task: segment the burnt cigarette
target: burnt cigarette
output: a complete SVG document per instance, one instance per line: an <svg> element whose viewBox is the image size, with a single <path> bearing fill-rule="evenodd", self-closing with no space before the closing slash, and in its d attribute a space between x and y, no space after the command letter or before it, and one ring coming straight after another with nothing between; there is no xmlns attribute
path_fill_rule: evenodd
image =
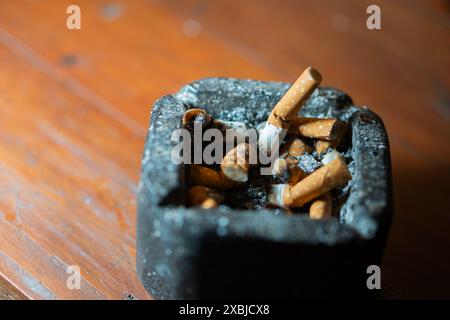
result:
<svg viewBox="0 0 450 320"><path fill-rule="evenodd" d="M300 109L313 92L319 85L322 79L320 73L312 67L308 67L300 76L288 90L275 106L272 111L259 137L259 148L267 154L270 154L270 150L277 140L280 145L285 136L291 120L296 117Z"/></svg>
<svg viewBox="0 0 450 320"><path fill-rule="evenodd" d="M309 211L309 217L312 219L326 219L331 217L332 209L332 198L329 192L319 197L311 203Z"/></svg>
<svg viewBox="0 0 450 320"><path fill-rule="evenodd" d="M240 183L248 181L248 173L250 165L250 159L254 157L254 151L251 145L247 143L241 143L227 153L223 159L221 163L221 169L224 175L230 180Z"/></svg>
<svg viewBox="0 0 450 320"><path fill-rule="evenodd" d="M289 132L302 135L302 136L312 138L324 140L328 141L332 141L336 139L341 135L343 130L345 130L345 123L333 118L324 119L318 118L307 118L297 117L292 121Z"/></svg>
<svg viewBox="0 0 450 320"><path fill-rule="evenodd" d="M272 171L273 176L279 179L284 183L286 183L290 185L294 185L307 175L305 174L298 165L299 163L297 159L289 156L285 158L279 158L275 160Z"/></svg>
<svg viewBox="0 0 450 320"><path fill-rule="evenodd" d="M310 147L303 141L298 137L296 136L290 136L287 141L283 147L281 151L281 155L286 154L293 157L297 157L302 155L306 153L310 153L312 151Z"/></svg>
<svg viewBox="0 0 450 320"><path fill-rule="evenodd" d="M212 124L212 116L207 113L204 109L197 108L193 108L188 110L184 113L184 114L182 118L182 123L183 127L190 130L194 130L195 126L197 125L201 125L202 129L206 129L208 127Z"/></svg>
<svg viewBox="0 0 450 320"><path fill-rule="evenodd" d="M223 172L219 172L215 170L201 165L191 164L188 170L188 183L192 186L199 185L215 189L226 190L237 186L237 184L226 177Z"/></svg>
<svg viewBox="0 0 450 320"><path fill-rule="evenodd" d="M224 194L217 190L202 186L193 186L188 191L188 201L190 206L200 206L205 209L208 209L216 207L224 201Z"/></svg>
<svg viewBox="0 0 450 320"><path fill-rule="evenodd" d="M342 157L337 157L337 158L318 169L293 186L287 185L274 185L269 199L273 204L284 207L301 207L306 203L322 195L338 186L342 185L351 179L351 175L345 162Z"/></svg>

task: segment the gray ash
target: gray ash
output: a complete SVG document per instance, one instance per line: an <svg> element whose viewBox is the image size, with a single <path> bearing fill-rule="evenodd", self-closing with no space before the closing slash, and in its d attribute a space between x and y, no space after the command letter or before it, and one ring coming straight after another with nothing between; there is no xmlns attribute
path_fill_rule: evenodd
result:
<svg viewBox="0 0 450 320"><path fill-rule="evenodd" d="M313 172L317 169L322 166L322 163L315 158L312 154L306 153L298 157L299 162L299 166L302 171L308 174L312 173Z"/></svg>
<svg viewBox="0 0 450 320"><path fill-rule="evenodd" d="M250 210L266 208L268 203L268 195L270 188L272 180L271 176L263 176L259 174L259 167L250 168L249 177L249 182L242 186L242 188L237 188L226 191L226 195L225 204L233 208Z"/></svg>

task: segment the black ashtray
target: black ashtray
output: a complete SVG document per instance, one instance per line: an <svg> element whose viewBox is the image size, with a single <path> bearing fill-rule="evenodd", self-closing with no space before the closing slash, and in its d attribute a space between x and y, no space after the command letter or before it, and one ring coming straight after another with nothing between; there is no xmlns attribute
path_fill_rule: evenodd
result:
<svg viewBox="0 0 450 320"><path fill-rule="evenodd" d="M172 132L181 126L181 119L186 109L194 107L203 108L216 118L233 121L238 118L254 126L266 120L270 111L288 88L289 84L220 78L209 78L189 84L176 94L163 97L154 104L142 164L141 180L138 193L137 252L137 272L146 289L157 299L238 298L321 298L364 297L372 292L367 288L368 266L381 264L385 244L392 214L392 202L391 169L388 139L382 120L367 108L354 106L350 97L337 89L320 87L311 96L301 111L302 116L337 118L348 123L351 129L347 151L352 159L349 168L353 177L339 211L339 217L326 220L312 220L306 215L287 215L277 210L262 209L254 210L233 209L223 206L209 210L185 207L187 187L185 165L177 165L171 161L171 151L177 142L171 140Z"/></svg>

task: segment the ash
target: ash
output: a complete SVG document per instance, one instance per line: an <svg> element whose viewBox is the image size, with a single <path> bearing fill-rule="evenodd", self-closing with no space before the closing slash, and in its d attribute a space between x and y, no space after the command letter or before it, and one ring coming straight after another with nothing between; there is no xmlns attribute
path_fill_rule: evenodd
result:
<svg viewBox="0 0 450 320"><path fill-rule="evenodd" d="M313 172L317 169L322 166L322 163L315 158L313 154L309 154L307 153L298 157L299 162L299 166L302 171L308 174L312 173Z"/></svg>
<svg viewBox="0 0 450 320"><path fill-rule="evenodd" d="M226 192L226 199L225 204L233 208L240 209L252 210L263 209L267 207L268 203L268 193L270 189L272 178L269 176L261 176L259 173L259 168L255 167L250 169L249 178L249 182L240 188L233 189Z"/></svg>

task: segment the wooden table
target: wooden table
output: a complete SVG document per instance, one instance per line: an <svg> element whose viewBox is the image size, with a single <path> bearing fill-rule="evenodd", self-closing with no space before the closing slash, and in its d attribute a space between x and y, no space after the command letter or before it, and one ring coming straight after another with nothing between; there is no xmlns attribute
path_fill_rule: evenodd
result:
<svg viewBox="0 0 450 320"><path fill-rule="evenodd" d="M450 54L449 9L447 1L375 1L382 9L382 30L367 30L366 25L368 0L324 1L205 0L179 1L75 1L81 8L81 30L67 30L66 9L73 1L60 0L24 1L0 1L0 298L51 299L150 299L135 275L135 248L136 188L139 178L140 160L152 103L160 96L177 91L183 84L203 77L216 76L291 81L309 64L318 68L324 76L324 84L338 87L350 93L357 104L369 106L384 118L391 140L395 193L395 215L382 271L384 296L389 298L450 297L449 269L450 211L449 201L450 113ZM70 265L80 266L82 278L81 290L69 290L66 285Z"/></svg>

